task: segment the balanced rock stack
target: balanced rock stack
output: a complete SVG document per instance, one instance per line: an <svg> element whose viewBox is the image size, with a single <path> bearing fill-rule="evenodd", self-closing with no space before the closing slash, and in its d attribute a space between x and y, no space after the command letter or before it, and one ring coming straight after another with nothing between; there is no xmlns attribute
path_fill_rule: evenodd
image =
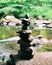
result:
<svg viewBox="0 0 52 65"><path fill-rule="evenodd" d="M26 16L26 18L22 19L22 25L23 23L22 30L21 30L16 33L19 33L20 40L18 40L18 44L20 44L20 51L19 49L18 54L15 55L11 54L10 56L10 60L7 61L6 65L16 65L17 64L18 65L18 61L23 60L29 60L33 58L33 53L32 55L33 51L30 47L32 46L31 43L33 39L34 38L30 35L32 32L29 28L30 23L30 19ZM20 63L21 63L21 62L20 61Z"/></svg>
<svg viewBox="0 0 52 65"><path fill-rule="evenodd" d="M22 30L18 32L19 34L20 39L21 38L18 42L20 45L20 59L24 59L28 60L32 58L33 57L32 52L33 52L31 48L30 50L31 44L30 43L33 39L33 37L29 35L33 32L29 29L30 22L29 18L24 18L22 21L23 27L22 25Z"/></svg>

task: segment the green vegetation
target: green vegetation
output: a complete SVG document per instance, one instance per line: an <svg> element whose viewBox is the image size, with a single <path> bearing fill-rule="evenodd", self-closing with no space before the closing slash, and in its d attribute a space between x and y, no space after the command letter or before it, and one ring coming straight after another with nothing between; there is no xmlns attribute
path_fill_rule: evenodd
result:
<svg viewBox="0 0 52 65"><path fill-rule="evenodd" d="M52 0L30 0L32 1L28 0L0 0L0 12L1 17L3 16L1 14L5 14L4 15L12 13L13 14L17 17L19 16L20 17L24 17L25 14L29 14L29 15L34 17L38 15L46 16L44 17L47 19L49 19L47 18L52 19Z"/></svg>

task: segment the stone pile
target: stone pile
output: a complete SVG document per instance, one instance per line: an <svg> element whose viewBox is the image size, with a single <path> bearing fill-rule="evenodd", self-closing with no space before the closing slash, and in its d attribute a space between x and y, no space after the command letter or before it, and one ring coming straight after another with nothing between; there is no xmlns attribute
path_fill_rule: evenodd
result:
<svg viewBox="0 0 52 65"><path fill-rule="evenodd" d="M24 19L26 18L24 18L22 21L23 27L22 25L22 30L16 33L19 33L19 37L21 38L18 42L20 45L20 59L27 59L27 60L32 58L33 57L32 53L33 51L34 50L30 49L31 46L31 44L30 44L33 39L33 37L29 35L33 32L29 29L30 22L29 18Z"/></svg>

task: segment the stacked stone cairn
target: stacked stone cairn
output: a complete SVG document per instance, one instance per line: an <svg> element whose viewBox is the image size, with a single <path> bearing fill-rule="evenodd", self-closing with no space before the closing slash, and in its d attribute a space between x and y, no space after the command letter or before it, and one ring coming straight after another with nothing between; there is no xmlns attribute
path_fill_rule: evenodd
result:
<svg viewBox="0 0 52 65"><path fill-rule="evenodd" d="M27 16L27 18L22 19L22 24L23 24L22 28L23 29L16 33L19 33L19 37L21 38L18 42L19 45L20 43L20 51L19 49L20 53L20 59L23 59L28 60L32 58L33 58L32 52L34 51L31 49L30 50L31 44L30 43L32 42L33 38L30 34L33 32L29 29L30 21L30 20Z"/></svg>
<svg viewBox="0 0 52 65"><path fill-rule="evenodd" d="M29 29L30 21L30 20L27 15L26 15L24 19L22 19L22 23L23 27L22 25L22 30L16 32L19 33L20 40L18 40L18 44L20 44L20 49L17 55L15 55L11 54L10 57L10 61L9 59L6 63L6 65L16 65L16 60L18 62L20 60L29 60L33 58L33 53L32 55L33 51L33 50L29 47L34 46L36 45L31 45L32 40L33 42L33 38L30 34L33 32Z"/></svg>

